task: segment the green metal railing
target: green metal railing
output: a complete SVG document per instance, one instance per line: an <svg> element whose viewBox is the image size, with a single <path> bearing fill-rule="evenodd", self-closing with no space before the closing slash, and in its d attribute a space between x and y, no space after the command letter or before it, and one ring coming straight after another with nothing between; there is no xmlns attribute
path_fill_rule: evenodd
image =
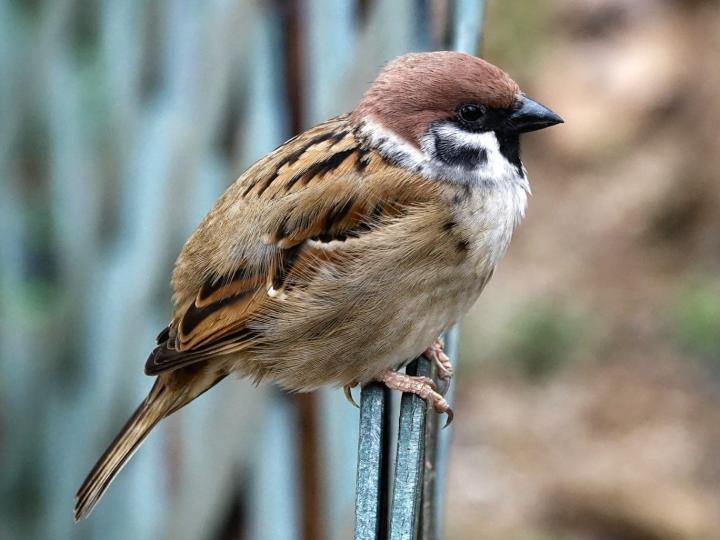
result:
<svg viewBox="0 0 720 540"><path fill-rule="evenodd" d="M415 539L432 540L440 538L442 504L444 485L444 468L450 429L440 429L440 415L428 409L424 400L413 394L405 393L401 399L393 479L391 483L391 446L392 402L390 391L378 382L363 387L361 397L360 428L357 475L355 539L388 539L395 540ZM419 357L406 367L407 374L435 377L435 366L423 357ZM446 351L454 364L457 348L457 332L454 328L446 337Z"/></svg>

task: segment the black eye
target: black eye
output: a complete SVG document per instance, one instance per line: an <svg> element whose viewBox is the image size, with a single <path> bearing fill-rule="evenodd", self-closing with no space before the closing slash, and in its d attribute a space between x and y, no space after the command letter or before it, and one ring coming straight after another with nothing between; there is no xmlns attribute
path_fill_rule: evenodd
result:
<svg viewBox="0 0 720 540"><path fill-rule="evenodd" d="M466 104L459 107L457 111L457 114L460 120L467 123L471 123L475 124L482 120L486 113L486 107L479 104Z"/></svg>

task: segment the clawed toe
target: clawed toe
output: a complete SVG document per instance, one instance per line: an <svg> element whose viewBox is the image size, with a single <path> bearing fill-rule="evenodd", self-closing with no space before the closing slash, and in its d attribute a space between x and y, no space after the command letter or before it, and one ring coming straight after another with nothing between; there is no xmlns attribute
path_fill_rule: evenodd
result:
<svg viewBox="0 0 720 540"><path fill-rule="evenodd" d="M454 413L448 403L443 396L435 391L429 391L425 396L421 396L428 403L428 407L432 407L437 413L441 414L445 413L447 415L447 419L443 427L447 427L452 421L454 417Z"/></svg>
<svg viewBox="0 0 720 540"><path fill-rule="evenodd" d="M438 363L437 368L438 373L438 377L449 382L449 380L453 377L454 373L454 369L450 363L449 358L443 353L442 354L443 358L439 361L443 363Z"/></svg>
<svg viewBox="0 0 720 540"><path fill-rule="evenodd" d="M422 385L426 385L433 391L437 392L438 388L434 380L428 377L424 376L409 376L414 380L416 384Z"/></svg>
<svg viewBox="0 0 720 540"><path fill-rule="evenodd" d="M442 339L438 338L422 354L436 365L439 378L447 380L451 379L454 373L454 370L449 358L445 353L443 348L444 346Z"/></svg>
<svg viewBox="0 0 720 540"><path fill-rule="evenodd" d="M425 401L427 405L440 414L444 413L448 416L444 427L446 427L452 422L454 415L452 410L442 394L438 391L438 387L431 378L424 376L413 376L391 370L385 370L378 375L375 380L382 382L389 388L417 395ZM359 406L353 397L351 391L358 383L350 383L343 386L344 395L348 401L357 407ZM445 378L440 380L445 382Z"/></svg>
<svg viewBox="0 0 720 540"><path fill-rule="evenodd" d="M392 370L385 370L375 378L383 383L389 388L415 394L425 400L429 407L432 407L436 412L447 414L447 419L445 427L451 423L454 416L453 412L445 398L439 393L436 385L430 378L422 376L413 376L396 372Z"/></svg>
<svg viewBox="0 0 720 540"><path fill-rule="evenodd" d="M355 407L360 408L360 407L356 401L355 401L351 391L356 385L357 387L357 383L351 383L343 386L343 389L346 400L348 401L355 406Z"/></svg>

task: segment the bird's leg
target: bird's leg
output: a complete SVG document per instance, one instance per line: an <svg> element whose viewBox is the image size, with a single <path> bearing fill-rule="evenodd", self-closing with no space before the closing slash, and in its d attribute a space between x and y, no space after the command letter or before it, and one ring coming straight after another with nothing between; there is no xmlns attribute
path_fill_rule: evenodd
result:
<svg viewBox="0 0 720 540"><path fill-rule="evenodd" d="M441 394L445 395L451 379L454 373L454 370L449 358L444 351L444 343L442 338L438 337L424 352L423 355L437 366L437 370L438 378L444 382Z"/></svg>
<svg viewBox="0 0 720 540"><path fill-rule="evenodd" d="M349 402L355 406L355 407L360 408L356 401L354 399L351 390L359 383L355 382L353 382L343 386L343 390L346 398Z"/></svg>
<svg viewBox="0 0 720 540"><path fill-rule="evenodd" d="M438 413L446 413L447 417L446 426L451 423L454 415L448 403L438 391L435 384L430 378L422 376L412 376L389 369L383 371L375 377L375 380L383 382L388 388L414 394L421 398Z"/></svg>

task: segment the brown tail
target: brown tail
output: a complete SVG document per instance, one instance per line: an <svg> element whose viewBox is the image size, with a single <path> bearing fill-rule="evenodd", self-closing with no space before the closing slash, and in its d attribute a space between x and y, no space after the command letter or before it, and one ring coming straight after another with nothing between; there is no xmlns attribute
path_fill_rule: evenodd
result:
<svg viewBox="0 0 720 540"><path fill-rule="evenodd" d="M115 477L142 443L154 426L174 409L179 396L175 395L158 379L148 395L137 409L93 468L76 494L74 511L75 521L88 516Z"/></svg>

